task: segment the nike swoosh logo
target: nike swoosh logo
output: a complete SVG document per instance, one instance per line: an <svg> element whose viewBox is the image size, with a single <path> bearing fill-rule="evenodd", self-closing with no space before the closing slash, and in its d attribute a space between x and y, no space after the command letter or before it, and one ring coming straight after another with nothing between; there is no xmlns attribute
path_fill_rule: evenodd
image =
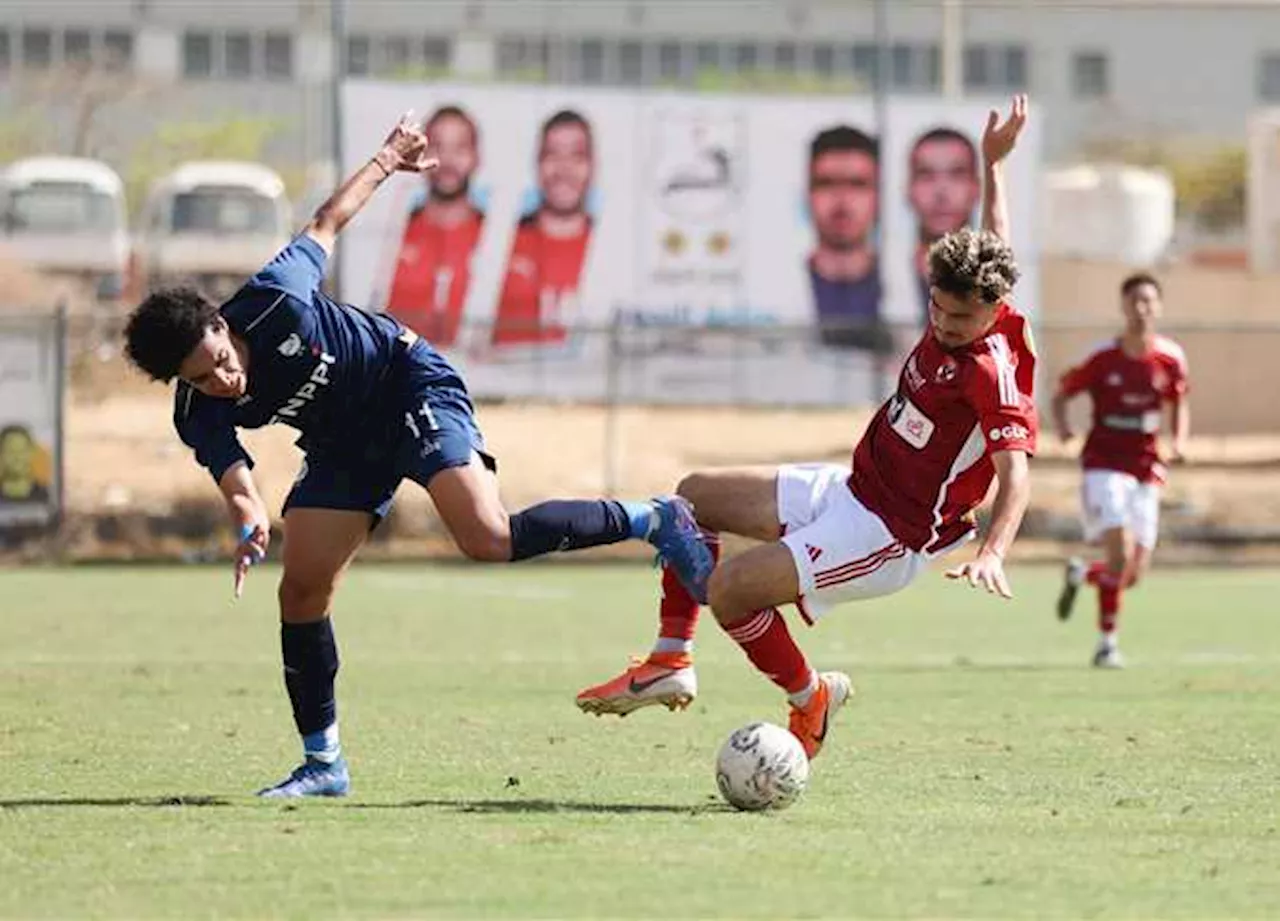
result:
<svg viewBox="0 0 1280 921"><path fill-rule="evenodd" d="M629 689L631 693L636 694L641 693L651 687L655 684L671 676L672 672L668 672L643 681L639 681L633 677L630 682Z"/></svg>
<svg viewBox="0 0 1280 921"><path fill-rule="evenodd" d="M820 744L824 742L828 731L829 723L829 709L824 706L824 720L822 726L821 732L815 735L816 741Z"/></svg>

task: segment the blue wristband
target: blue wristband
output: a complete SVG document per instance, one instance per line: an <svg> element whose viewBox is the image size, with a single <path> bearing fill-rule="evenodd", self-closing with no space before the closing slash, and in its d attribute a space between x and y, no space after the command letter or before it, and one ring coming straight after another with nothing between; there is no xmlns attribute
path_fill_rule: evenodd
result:
<svg viewBox="0 0 1280 921"><path fill-rule="evenodd" d="M246 524L241 526L240 533L240 543L244 544L250 539L256 530L255 526ZM263 561L264 556L260 549L253 545L248 557L251 566Z"/></svg>

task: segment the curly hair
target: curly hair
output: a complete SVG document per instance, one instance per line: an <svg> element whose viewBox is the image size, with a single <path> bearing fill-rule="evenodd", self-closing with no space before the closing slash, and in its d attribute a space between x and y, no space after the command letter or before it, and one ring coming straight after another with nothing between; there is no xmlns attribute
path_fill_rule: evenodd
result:
<svg viewBox="0 0 1280 921"><path fill-rule="evenodd" d="M219 315L219 308L192 287L177 287L153 292L132 313L125 328L126 350L131 362L154 380L168 382L176 376L182 363L198 344Z"/></svg>
<svg viewBox="0 0 1280 921"><path fill-rule="evenodd" d="M989 231L964 228L944 236L931 246L928 253L928 267L930 284L949 294L962 298L975 294L988 304L998 304L1009 295L1020 275L1011 247L997 235Z"/></svg>

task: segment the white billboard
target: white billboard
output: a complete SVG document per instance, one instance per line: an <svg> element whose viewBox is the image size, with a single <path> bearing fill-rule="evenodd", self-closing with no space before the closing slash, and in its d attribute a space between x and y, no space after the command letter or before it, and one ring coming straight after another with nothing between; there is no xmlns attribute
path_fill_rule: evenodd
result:
<svg viewBox="0 0 1280 921"><path fill-rule="evenodd" d="M59 468L61 381L60 325L54 317L24 318L0 317L0 531L11 528L49 525L56 519L60 491Z"/></svg>
<svg viewBox="0 0 1280 921"><path fill-rule="evenodd" d="M407 109L426 119L443 167L429 177L397 176L347 230L340 246L341 296L354 304L391 311L452 355L479 396L826 405L876 402L891 387L897 361L918 335L926 311L920 259L928 240L977 218L980 184L976 143L988 105L904 99L891 102L886 131L879 132L871 100L820 96L706 96L671 92L353 81L343 86L344 170L353 170L374 152L391 124ZM1008 167L1014 242L1024 274L1016 297L1028 310L1038 289L1033 190L1039 167L1039 129L1033 121Z"/></svg>

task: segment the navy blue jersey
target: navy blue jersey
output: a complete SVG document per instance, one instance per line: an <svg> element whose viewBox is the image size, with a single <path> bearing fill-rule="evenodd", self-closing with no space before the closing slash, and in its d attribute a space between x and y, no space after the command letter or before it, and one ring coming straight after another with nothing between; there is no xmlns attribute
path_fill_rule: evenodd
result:
<svg viewBox="0 0 1280 921"><path fill-rule="evenodd" d="M218 480L238 460L253 465L234 430L281 422L301 431L300 448L340 454L358 447L366 453L400 420L405 409L397 392L396 357L406 351L412 334L392 318L335 302L320 290L328 258L317 241L304 234L296 237L219 309L233 333L249 345L247 394L237 400L208 397L181 381L175 393L175 424L182 440L194 449L197 460ZM443 357L428 349L428 364L438 386L464 388L460 379Z"/></svg>

